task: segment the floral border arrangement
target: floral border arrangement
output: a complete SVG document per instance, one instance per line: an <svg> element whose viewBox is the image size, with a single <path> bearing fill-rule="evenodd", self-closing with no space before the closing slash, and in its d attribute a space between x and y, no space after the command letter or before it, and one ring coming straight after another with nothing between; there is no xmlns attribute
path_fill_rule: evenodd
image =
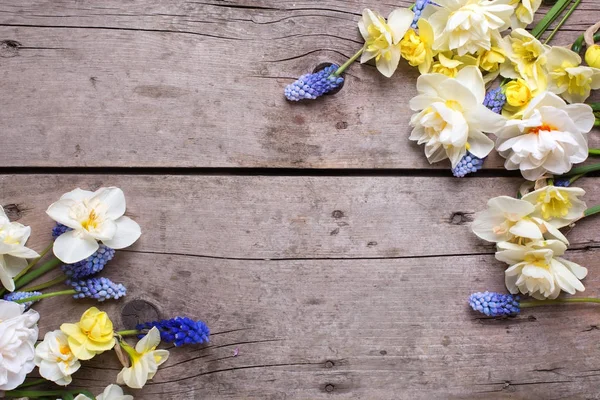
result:
<svg viewBox="0 0 600 400"><path fill-rule="evenodd" d="M115 187L106 187L94 192L76 189L63 195L59 200L49 206L46 212L57 223L52 232L53 242L39 254L26 246L32 228L10 220L0 206L0 281L4 287L0 292L5 297L0 302L0 396L8 398L44 398L116 400L132 400L133 396L125 395L120 385L139 390L156 374L158 368L169 358L169 351L156 348L161 342L179 346L208 343L210 330L203 321L182 317L141 323L131 330L116 330L108 314L95 307L88 308L77 323L62 323L59 329L45 333L44 340L37 344L39 313L31 308L38 300L60 296L71 296L75 299L91 299L101 302L120 299L126 295L126 287L101 276L106 264L113 259L116 251L132 245L141 235L140 225L125 215L126 203L123 191ZM124 367L115 378L118 385L112 383L98 397L87 390L65 388L72 382L72 376L81 368L81 363L112 349ZM58 277L33 286L27 285L59 267L62 271ZM45 264L39 265L40 260L52 249L54 254ZM42 379L27 378L36 366ZM40 385L49 382L56 384L53 389L35 389ZM134 347L126 341L127 335L139 339ZM58 285L66 285L68 289L45 291Z"/></svg>

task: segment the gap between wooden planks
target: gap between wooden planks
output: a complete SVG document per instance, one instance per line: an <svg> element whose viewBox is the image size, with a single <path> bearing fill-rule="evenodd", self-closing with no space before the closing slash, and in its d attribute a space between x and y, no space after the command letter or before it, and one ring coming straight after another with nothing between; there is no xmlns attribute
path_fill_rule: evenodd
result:
<svg viewBox="0 0 600 400"><path fill-rule="evenodd" d="M47 2L1 0L0 5L0 74L6 95L0 99L0 118L3 122L3 145L0 151L3 166L28 167L88 166L155 167L332 168L357 168L448 169L447 162L429 166L421 148L408 140L410 112L407 101L416 94L417 71L403 63L393 79L383 78L373 67L354 65L348 72L346 85L339 94L305 104L291 104L283 98L283 87L323 62L342 62L363 45L356 26L361 10L367 6L386 14L395 7L410 5L408 1L312 1L135 1L107 0L87 4L67 0ZM552 42L565 45L573 41L582 30L600 19L600 9L595 1L585 0ZM487 169L500 170L504 161L494 152L485 163ZM591 147L600 147L597 129L591 136Z"/></svg>
<svg viewBox="0 0 600 400"><path fill-rule="evenodd" d="M0 175L0 200L14 220L33 226L29 246L42 249L49 240L52 223L44 214L45 207L65 192L77 186L90 189L113 184L125 189L129 214L141 224L144 233L138 244L118 254L106 269L105 276L128 285L129 294L123 301L103 303L119 328L130 328L140 320L185 315L204 319L215 334L210 345L192 350L173 349L171 359L137 398L151 399L340 398L398 399L465 398L560 398L585 398L595 395L599 368L598 307L545 308L526 311L521 316L503 321L482 318L470 311L465 301L472 291L503 290L503 265L493 259L493 249L472 236L468 224L472 212L482 209L489 196L514 193L522 180L509 178L476 178L466 179L407 177L276 177L72 175ZM599 296L600 288L596 220L581 221L568 236L581 250L568 252L568 258L590 268L586 295ZM41 333L57 328L60 321L74 321L92 303L49 299L35 307L42 313ZM85 365L76 376L75 384L98 390L114 380L120 368L112 355L106 354ZM595 177L581 180L591 202L599 197Z"/></svg>

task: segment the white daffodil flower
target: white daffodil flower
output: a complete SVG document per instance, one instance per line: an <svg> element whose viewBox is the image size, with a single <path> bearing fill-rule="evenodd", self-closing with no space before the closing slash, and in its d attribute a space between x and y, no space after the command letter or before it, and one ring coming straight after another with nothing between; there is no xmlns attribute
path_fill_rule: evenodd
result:
<svg viewBox="0 0 600 400"><path fill-rule="evenodd" d="M505 166L508 170L520 169L523 176L529 180L536 180L547 172L558 175L568 172L574 163L580 163L586 160L588 156L588 147L587 134L593 127L595 118L590 105L576 104L568 105L554 93L544 92L532 100L523 112L522 120L509 120L504 128L496 133L497 138L496 147L500 154L506 159Z"/></svg>
<svg viewBox="0 0 600 400"><path fill-rule="evenodd" d="M428 19L432 26L435 34L434 50L443 51L456 50L459 56L467 54L474 54L480 51L490 50L493 32L501 32L510 26L510 18L514 11L514 7L510 5L511 0L440 0L434 2L440 7L435 7Z"/></svg>
<svg viewBox="0 0 600 400"><path fill-rule="evenodd" d="M546 67L548 71L550 80L548 90L563 97L568 103L583 103L590 96L591 90L600 89L600 69L590 67L581 65L581 57L576 53L564 47L553 47L547 54L547 62Z"/></svg>
<svg viewBox="0 0 600 400"><path fill-rule="evenodd" d="M61 330L57 330L46 333L42 342L35 348L35 363L38 367L41 376L46 379L52 381L58 385L66 386L72 382L71 375L77 371L81 365L79 361L73 354L68 343L68 338Z"/></svg>
<svg viewBox="0 0 600 400"><path fill-rule="evenodd" d="M121 387L112 383L111 385L107 386L104 391L100 395L96 396L96 400L133 400L134 397L130 395L125 395ZM73 400L91 400L89 397L82 394L80 394Z"/></svg>
<svg viewBox="0 0 600 400"><path fill-rule="evenodd" d="M124 215L126 208L125 198L121 189L114 187L101 188L94 192L77 189L63 195L60 200L50 205L46 212L54 220L73 229L59 236L54 243L53 249L55 256L68 265L82 260L93 254L99 247L98 241L114 249L119 249L127 247L134 243L142 235L138 224Z"/></svg>
<svg viewBox="0 0 600 400"><path fill-rule="evenodd" d="M497 242L510 241L517 237L521 237L534 240L538 240L543 239L543 235L537 224L527 217L535 211L535 206L526 201L512 198L507 196L499 196L489 200L487 209L476 214L472 227L473 232L482 239L491 242Z"/></svg>
<svg viewBox="0 0 600 400"><path fill-rule="evenodd" d="M586 203L578 198L585 195L585 191L577 187L567 187L547 186L524 195L522 200L526 201L534 205L536 209L533 215L546 221L555 228L561 228L569 225L582 218L587 207Z"/></svg>
<svg viewBox="0 0 600 400"><path fill-rule="evenodd" d="M533 22L534 17L535 13L539 8L541 6L542 0L514 0L510 3L515 9L514 13L511 17L511 25L512 29L524 28Z"/></svg>
<svg viewBox="0 0 600 400"><path fill-rule="evenodd" d="M425 143L425 153L430 163L436 162L449 158L454 168L468 150L477 157L482 158L486 157L493 148L493 141L482 132L494 133L504 126L506 119L483 106L485 88L481 72L476 66L467 66L459 71L454 78L439 74L425 74L420 76L417 81L417 89L419 94L410 101L410 106L413 111L420 111L412 116L410 124L414 127L409 138L421 144Z"/></svg>
<svg viewBox="0 0 600 400"><path fill-rule="evenodd" d="M168 360L169 352L166 350L155 350L160 342L160 334L157 328L153 327L137 344L134 349L127 345L122 345L125 351L129 354L132 366L123 368L117 378L117 384L124 384L131 388L140 389L146 384L147 380L152 379L156 373L159 366Z"/></svg>
<svg viewBox="0 0 600 400"><path fill-rule="evenodd" d="M15 222L10 222L2 207L0 205L0 281L5 288L10 291L16 290L13 278L18 275L21 271L27 267L28 263L26 259L31 259L39 257L39 254L33 250L24 246L31 234L31 228Z"/></svg>
<svg viewBox="0 0 600 400"><path fill-rule="evenodd" d="M33 310L24 311L25 306L10 301L0 300L0 392L12 390L22 384L27 376L35 367L34 358L34 347L38 337L38 328L37 323L39 319L39 314Z"/></svg>
<svg viewBox="0 0 600 400"><path fill-rule="evenodd" d="M375 58L376 68L386 77L391 77L397 68L401 57L401 47L400 42L409 29L414 18L414 13L408 9L397 9L391 12L387 21L379 14L368 9L363 9L362 19L358 23L360 32L365 41L365 45L364 50L361 56L360 62L363 63Z"/></svg>
<svg viewBox="0 0 600 400"><path fill-rule="evenodd" d="M505 272L505 283L508 290L513 294L521 293L529 295L537 299L554 299L560 294L561 290L571 294L586 290L580 280L587 276L587 269L577 264L559 257L565 253L567 247L562 241L554 240L533 242L524 246L507 242L502 242L497 245L499 251L495 254L497 259L511 265Z"/></svg>
<svg viewBox="0 0 600 400"><path fill-rule="evenodd" d="M504 37L501 46L508 58L512 62L506 62L501 65L500 70L501 75L507 78L517 79L521 77L532 91L542 92L547 89L548 82L547 71L545 67L547 61L546 54L550 50L550 46L543 44L524 29L515 29L508 35Z"/></svg>

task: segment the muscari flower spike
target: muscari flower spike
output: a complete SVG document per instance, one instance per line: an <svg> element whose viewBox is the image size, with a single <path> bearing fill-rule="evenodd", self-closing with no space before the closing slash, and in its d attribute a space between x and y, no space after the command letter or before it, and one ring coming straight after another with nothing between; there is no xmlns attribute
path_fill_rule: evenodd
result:
<svg viewBox="0 0 600 400"><path fill-rule="evenodd" d="M195 321L186 317L177 317L172 319L142 323L136 326L136 330L143 331L149 330L153 327L157 327L160 333L161 340L168 343L174 343L175 346L180 346L188 344L200 344L209 342L210 328L202 321ZM140 333L139 338L145 336Z"/></svg>
<svg viewBox="0 0 600 400"><path fill-rule="evenodd" d="M102 277L98 278L93 278L85 280L73 281L69 280L65 282L71 286L77 293L72 296L76 299L89 298L98 300L100 302L110 299L118 299L126 295L126 287L122 284L117 284L106 278Z"/></svg>
<svg viewBox="0 0 600 400"><path fill-rule="evenodd" d="M73 264L67 264L60 266L63 271L70 279L77 280L83 279L102 271L105 266L114 256L115 250L100 243L98 250L92 255L85 259ZM53 239L72 229L59 223L57 223L52 232Z"/></svg>
<svg viewBox="0 0 600 400"><path fill-rule="evenodd" d="M414 5L413 9L412 9L415 15L414 19L411 26L414 29L418 28L417 27L418 20L420 19L422 12L425 8L431 1L429 0L417 0Z"/></svg>
<svg viewBox="0 0 600 400"><path fill-rule="evenodd" d="M554 185L560 187L569 187L571 183L570 179L568 178L556 178L554 181Z"/></svg>
<svg viewBox="0 0 600 400"><path fill-rule="evenodd" d="M484 159L477 157L468 151L467 151L456 167L452 169L452 172L455 177L463 177L470 173L474 173L481 169L483 166ZM495 113L500 114L504 105L506 102L506 97L501 88L489 90L486 94L483 104Z"/></svg>
<svg viewBox="0 0 600 400"><path fill-rule="evenodd" d="M473 310L480 312L485 315L493 317L506 316L513 316L520 313L519 296L514 296L510 294L504 294L487 291L483 293L479 292L471 294L469 298L469 303Z"/></svg>
<svg viewBox="0 0 600 400"><path fill-rule="evenodd" d="M498 114L501 114L503 108L506 102L506 95L502 91L502 87L497 87L499 88L489 90L486 94L483 104L489 109Z"/></svg>
<svg viewBox="0 0 600 400"><path fill-rule="evenodd" d="M34 291L32 292L15 292L9 293L4 296L4 300L9 301L16 301L24 299L35 296L38 296L42 294L41 292ZM35 302L40 300L35 300L37 301L34 301L22 303L25 307L27 309L31 307Z"/></svg>
<svg viewBox="0 0 600 400"><path fill-rule="evenodd" d="M337 88L344 82L344 78L340 76L331 76L340 66L333 64L315 73L303 75L293 83L286 87L284 93L286 98L290 101L297 101L305 99L315 99Z"/></svg>

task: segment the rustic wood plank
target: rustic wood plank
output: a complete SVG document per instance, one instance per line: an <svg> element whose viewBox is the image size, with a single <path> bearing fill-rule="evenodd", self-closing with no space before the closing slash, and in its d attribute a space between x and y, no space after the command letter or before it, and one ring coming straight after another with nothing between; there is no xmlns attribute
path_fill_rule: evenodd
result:
<svg viewBox="0 0 600 400"><path fill-rule="evenodd" d="M596 396L600 363L598 308L587 306L534 309L509 320L493 320L479 317L468 308L465 300L473 290L503 290L503 265L489 256L443 257L390 260L328 260L264 261L221 260L164 254L152 255L121 252L106 269L107 277L128 283L129 294L123 301L103 303L102 308L110 313L118 327L125 327L121 313L128 301L141 299L154 306L159 316L187 315L205 320L215 333L210 345L185 349L171 349L171 358L159 371L151 385L132 394L141 399L281 399L285 398L404 399L503 399L507 398L526 399L587 399ZM112 354L105 354L88 363L76 375L75 385L91 388L96 392L114 380L120 368ZM36 306L42 314L41 331L55 329L60 321L76 319L92 302L50 299ZM599 295L598 249L586 252L571 252L568 258L590 266L591 275L585 281L588 295Z"/></svg>
<svg viewBox="0 0 600 400"><path fill-rule="evenodd" d="M484 209L489 198L501 195L515 195L522 180L511 178L470 178L466 179L418 177L292 177L210 176L128 176L106 175L0 175L0 202L25 224L34 226L31 242L41 249L47 241L52 222L45 214L46 207L66 192L76 187L92 190L101 186L119 186L127 194L128 212L142 225L143 237L129 251L152 253L184 254L209 258L264 259L351 258L401 258L419 256L480 254L493 253L494 246L476 238L468 227L474 212ZM592 220L583 220L569 234L573 249L600 245L598 224ZM600 200L600 189L596 178L581 179L580 186L588 191L586 198L590 207Z"/></svg>
<svg viewBox="0 0 600 400"><path fill-rule="evenodd" d="M408 141L409 100L415 93L416 72L403 65L391 81L380 76L373 67L357 65L350 69L344 89L337 95L308 104L288 104L281 93L285 85L324 62L342 62L362 45L356 27L359 13L366 5L387 14L393 7L411 4L406 0L391 4L381 1L332 0L322 1L141 1L106 0L89 4L70 0L43 2L28 0L18 2L0 1L0 74L6 94L0 101L4 140L0 155L4 166L236 167L358 168L448 169L447 162L429 166L420 147ZM600 10L594 0L585 0L557 36L556 43L565 44L600 17ZM486 168L501 168L503 160L494 154L486 163ZM591 146L600 147L597 131L591 138Z"/></svg>

